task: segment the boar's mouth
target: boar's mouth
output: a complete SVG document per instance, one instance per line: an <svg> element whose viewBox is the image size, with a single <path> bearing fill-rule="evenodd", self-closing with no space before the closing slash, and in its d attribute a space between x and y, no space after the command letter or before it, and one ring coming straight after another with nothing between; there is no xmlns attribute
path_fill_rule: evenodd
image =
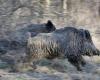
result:
<svg viewBox="0 0 100 80"><path fill-rule="evenodd" d="M83 53L83 55L90 56L100 56L100 51L98 49L94 51L90 51Z"/></svg>
<svg viewBox="0 0 100 80"><path fill-rule="evenodd" d="M92 55L98 55L99 56L100 55L100 51L98 49L92 53L94 54Z"/></svg>

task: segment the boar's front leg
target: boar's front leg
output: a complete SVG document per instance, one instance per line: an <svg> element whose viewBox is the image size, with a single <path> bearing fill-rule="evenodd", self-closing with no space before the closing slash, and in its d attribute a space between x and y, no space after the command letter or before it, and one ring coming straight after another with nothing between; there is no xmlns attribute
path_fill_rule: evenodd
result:
<svg viewBox="0 0 100 80"><path fill-rule="evenodd" d="M82 71L81 66L82 63L83 65L82 59L81 61L82 56L80 55L78 56L72 55L68 56L67 55L68 60L71 64L75 66L78 71Z"/></svg>

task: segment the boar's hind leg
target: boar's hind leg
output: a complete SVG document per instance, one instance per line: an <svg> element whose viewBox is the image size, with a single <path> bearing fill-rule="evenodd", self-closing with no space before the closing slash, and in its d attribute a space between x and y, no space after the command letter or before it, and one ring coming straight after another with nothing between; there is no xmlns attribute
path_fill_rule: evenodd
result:
<svg viewBox="0 0 100 80"><path fill-rule="evenodd" d="M32 67L34 71L35 68L36 70L36 60L38 60L34 58L33 60L32 55L30 56L31 55L27 55L23 60L24 65L23 66L27 68L30 67Z"/></svg>
<svg viewBox="0 0 100 80"><path fill-rule="evenodd" d="M78 71L82 71L81 66L81 61L79 56L71 55L67 57L69 62L76 67Z"/></svg>

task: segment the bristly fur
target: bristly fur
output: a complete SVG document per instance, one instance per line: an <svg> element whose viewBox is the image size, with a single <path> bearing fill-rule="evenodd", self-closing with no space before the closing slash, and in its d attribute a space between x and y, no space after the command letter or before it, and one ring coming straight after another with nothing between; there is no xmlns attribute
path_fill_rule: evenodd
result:
<svg viewBox="0 0 100 80"><path fill-rule="evenodd" d="M73 27L64 27L66 28L62 28L54 31L55 32L47 33L41 33L34 37L29 37L27 42L26 55L27 55L26 58L27 62L31 62L39 59L45 58L49 59L53 59L57 57L67 58L70 63L74 65L77 69L77 70L81 70L81 67L80 66L84 64L85 64L85 62L82 56L84 51L82 50L86 50L83 48L87 45L83 44L85 43L84 41L84 37L81 33L81 31Z"/></svg>

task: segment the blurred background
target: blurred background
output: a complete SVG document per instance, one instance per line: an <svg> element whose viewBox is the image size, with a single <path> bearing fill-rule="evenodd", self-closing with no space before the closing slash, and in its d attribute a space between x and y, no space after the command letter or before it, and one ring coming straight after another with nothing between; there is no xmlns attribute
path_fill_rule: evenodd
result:
<svg viewBox="0 0 100 80"><path fill-rule="evenodd" d="M70 26L78 28L88 29L89 30L91 34L96 47L100 50L100 0L0 0L0 39L8 39L8 37L11 33L11 32L19 30L22 28L26 27L30 24L40 24L45 23L48 21L46 20L51 20L56 27L57 28L61 28L66 26ZM83 72L79 72L76 70L75 70L73 66L69 64L66 60L57 60L51 62L47 61L44 60L44 61L41 60L40 64L37 69L37 70L30 73L24 73L22 74L18 73L12 74L5 72L3 71L5 70L0 69L0 80L100 80L100 56L92 57L85 57L85 58L87 62L88 63ZM10 54L11 54L15 53L17 54L13 56L19 55L17 56L21 56L17 53L24 53L24 50L20 49L15 51L14 50L7 52ZM5 65L0 60L0 67L4 67ZM48 66L41 66L41 63L45 65L45 64ZM13 57L13 59L17 59L16 57ZM9 43L5 43L3 44L7 44ZM7 60L9 57L8 55ZM57 64L58 62L59 64L59 65Z"/></svg>
<svg viewBox="0 0 100 80"><path fill-rule="evenodd" d="M7 36L10 32L15 30L19 28L25 27L30 24L33 23L43 23L48 21L46 20L52 20L52 21L55 25L58 28L67 26L71 26L79 28L83 28L88 29L91 33L93 37L93 39L96 45L99 47L100 43L99 44L100 40L99 36L100 32L100 0L0 0L0 37L3 38L7 38Z"/></svg>

